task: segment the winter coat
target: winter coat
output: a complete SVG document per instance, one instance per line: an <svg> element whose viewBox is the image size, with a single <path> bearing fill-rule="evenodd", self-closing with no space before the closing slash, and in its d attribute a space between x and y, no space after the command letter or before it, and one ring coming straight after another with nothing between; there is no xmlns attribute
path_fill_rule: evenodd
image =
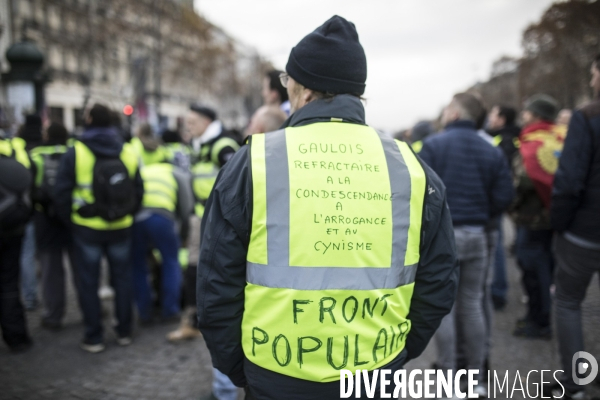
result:
<svg viewBox="0 0 600 400"><path fill-rule="evenodd" d="M252 177L250 171L250 148L246 145L241 148L222 169L207 204L201 228L203 234L198 267L197 292L197 305L199 325L212 357L213 365L231 378L234 384L241 387L247 384L262 391L259 398L281 398L281 393L295 393L294 399L330 399L339 397L339 382L320 383L293 378L267 370L249 361L244 355L241 343L241 326L244 309L244 291L246 284L246 259L249 245L252 215ZM428 166L424 165L428 188L424 204L420 261L417 270L413 295L408 317L411 321L411 329L406 340L406 346L394 361L384 368L400 369L408 360L418 357L423 351L445 315L450 311L454 301L457 284L458 272L452 224L446 200L446 190L441 180ZM317 100L308 104L290 116L284 126L296 127L321 122L336 124L341 122L331 122L333 118L344 123L365 124L364 109L359 99L349 95L339 95L329 100Z"/></svg>

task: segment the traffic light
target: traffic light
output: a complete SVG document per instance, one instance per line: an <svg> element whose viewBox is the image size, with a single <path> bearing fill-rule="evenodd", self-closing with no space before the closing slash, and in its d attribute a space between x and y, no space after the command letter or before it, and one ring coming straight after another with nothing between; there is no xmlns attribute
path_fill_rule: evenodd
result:
<svg viewBox="0 0 600 400"><path fill-rule="evenodd" d="M128 104L123 107L123 114L129 117L130 116L133 114L134 110L133 106L132 106Z"/></svg>

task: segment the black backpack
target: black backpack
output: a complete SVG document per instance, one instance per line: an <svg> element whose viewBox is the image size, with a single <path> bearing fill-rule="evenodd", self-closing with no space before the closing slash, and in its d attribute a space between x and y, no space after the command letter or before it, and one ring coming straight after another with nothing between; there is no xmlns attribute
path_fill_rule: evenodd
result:
<svg viewBox="0 0 600 400"><path fill-rule="evenodd" d="M27 222L31 215L32 207L30 196L30 190L32 182L31 172L22 164L16 161L14 149L10 157L0 156L0 232L4 232L12 230Z"/></svg>
<svg viewBox="0 0 600 400"><path fill-rule="evenodd" d="M43 154L43 160L44 158L42 181L40 185L35 192L34 200L42 206L47 215L53 215L54 211L52 205L52 196L61 159L64 153L55 153L51 154Z"/></svg>
<svg viewBox="0 0 600 400"><path fill-rule="evenodd" d="M115 221L133 213L136 206L136 195L134 182L129 175L129 172L120 158L97 158L94 166L93 175L93 183L92 188L95 201L95 207L96 215L108 221Z"/></svg>

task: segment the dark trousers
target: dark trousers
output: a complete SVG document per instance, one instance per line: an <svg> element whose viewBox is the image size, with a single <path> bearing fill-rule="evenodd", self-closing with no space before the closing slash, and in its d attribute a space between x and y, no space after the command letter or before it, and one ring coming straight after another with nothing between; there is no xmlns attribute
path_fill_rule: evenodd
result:
<svg viewBox="0 0 600 400"><path fill-rule="evenodd" d="M558 236L556 240L556 259L557 263L556 278L556 294L555 307L556 327L562 366L564 373L562 383L569 392L579 391L586 386L576 385L573 380L572 358L576 352L584 351L584 342L582 324L581 304L585 298L587 289L594 274L600 270L600 250L591 250L580 247L568 241L563 236ZM584 361L581 358L578 362Z"/></svg>
<svg viewBox="0 0 600 400"><path fill-rule="evenodd" d="M194 311L196 310L197 301L196 300L196 293L197 271L197 266L193 265L189 265L184 271L183 280L183 291L182 302L184 308L193 307ZM198 328L198 321L197 312L194 312L189 315L189 325L195 328Z"/></svg>
<svg viewBox="0 0 600 400"><path fill-rule="evenodd" d="M12 236L14 237L0 238L0 327L2 330L2 336L6 344L10 347L17 346L31 342L27 329L23 306L20 297L19 279L20 269L20 256L22 245L23 236Z"/></svg>
<svg viewBox="0 0 600 400"><path fill-rule="evenodd" d="M492 296L506 300L508 288L508 283L506 269L506 261L504 245L504 236L502 228L500 225L497 245L494 254L493 280L491 288Z"/></svg>
<svg viewBox="0 0 600 400"><path fill-rule="evenodd" d="M518 227L517 231L516 250L517 261L519 266L522 271L522 282L529 299L528 304L528 310L526 318L531 321L542 327L550 326L551 299L550 292L554 262L552 251L552 238L553 232L550 230L530 230L523 227Z"/></svg>
<svg viewBox="0 0 600 400"><path fill-rule="evenodd" d="M116 332L121 337L129 336L131 332L132 320L132 290L131 241L129 235L125 240L90 242L75 235L74 240L75 259L78 276L78 281L77 285L80 305L84 316L85 334L86 342L92 344L102 342L103 332L100 300L98 294L101 257L105 255L109 263L110 283L115 292L114 305L117 321Z"/></svg>
<svg viewBox="0 0 600 400"><path fill-rule="evenodd" d="M77 287L77 275L74 262L74 255L71 247L66 248L58 247L45 249L39 252L42 277L42 290L44 310L43 319L54 324L60 324L65 314L66 297L65 278L65 268L64 264L63 251L66 251L69 257L75 287Z"/></svg>

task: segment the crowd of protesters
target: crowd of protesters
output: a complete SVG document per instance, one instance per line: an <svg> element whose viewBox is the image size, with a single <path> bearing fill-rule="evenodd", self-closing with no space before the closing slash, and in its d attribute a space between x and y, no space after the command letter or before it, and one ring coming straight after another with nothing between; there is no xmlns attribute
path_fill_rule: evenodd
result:
<svg viewBox="0 0 600 400"><path fill-rule="evenodd" d="M84 330L81 348L93 354L105 350L99 290L103 258L107 263L114 299L117 345L131 345L135 306L141 327L161 321L180 320L180 326L166 337L172 342L200 337L196 312L196 273L204 207L220 169L243 144L245 135L278 130L290 113L290 105L278 71L270 71L264 78L262 93L264 105L256 111L242 135L225 129L214 109L192 104L182 131L166 130L158 133L148 124L139 125L131 139L124 136L113 111L99 103L86 111L84 133L72 138L60 123L47 123L30 114L13 138L0 138L0 324L4 341L14 353L28 350L33 343L27 328L25 311L41 307L43 328L60 330L65 313L67 276L71 276L83 318ZM438 348L436 368L455 370L461 368L484 370L489 368L493 312L505 307L507 299L506 247L514 250L528 304L523 317L515 321L514 336L547 340L557 333L567 397L580 398L583 389L573 383L571 356L583 348L580 307L592 276L600 267L600 105L598 99L575 111L561 110L555 99L542 93L528 98L520 111L502 104L487 105L476 94L460 93L453 96L437 122L421 121L400 136L445 183L461 272L454 310L445 317L434 338ZM219 399L235 397L235 387L215 369L214 395ZM596 98L600 92L600 58L596 58L590 71ZM516 226L516 243L504 243L503 218ZM558 323L555 331L551 320L553 299ZM485 387L479 386L479 395L486 396Z"/></svg>

